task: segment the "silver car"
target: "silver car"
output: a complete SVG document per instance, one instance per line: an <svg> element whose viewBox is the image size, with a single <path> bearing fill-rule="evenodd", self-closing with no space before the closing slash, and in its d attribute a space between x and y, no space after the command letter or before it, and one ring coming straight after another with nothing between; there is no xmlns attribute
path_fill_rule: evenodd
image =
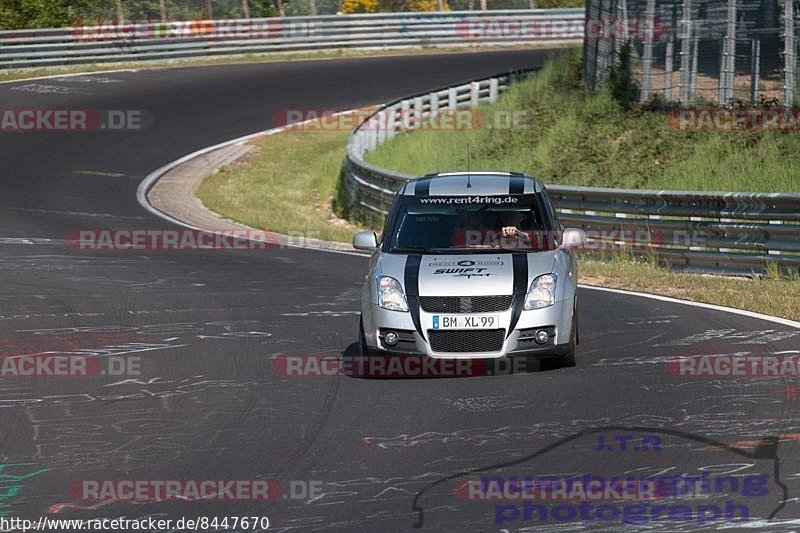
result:
<svg viewBox="0 0 800 533"><path fill-rule="evenodd" d="M423 354L433 358L501 358L509 356L558 357L564 366L574 366L578 339L576 258L572 248L583 244L585 238L582 230L561 228L544 186L539 180L523 174L492 172L457 172L426 175L407 182L396 194L380 238L373 232L358 232L352 241L356 249L374 251L362 293L360 348L362 354Z"/></svg>

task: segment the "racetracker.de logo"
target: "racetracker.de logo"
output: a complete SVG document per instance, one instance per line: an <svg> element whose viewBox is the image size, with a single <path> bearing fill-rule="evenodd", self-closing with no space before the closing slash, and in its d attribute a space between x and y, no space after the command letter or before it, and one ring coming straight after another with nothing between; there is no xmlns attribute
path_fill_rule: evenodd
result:
<svg viewBox="0 0 800 533"><path fill-rule="evenodd" d="M651 500L660 497L658 484L654 480L631 477L607 477L585 474L581 476L566 477L550 476L507 477L487 476L463 480L455 485L456 497L465 501L475 500L488 501L517 501L522 500L545 501L617 501L621 500L634 501Z"/></svg>
<svg viewBox="0 0 800 533"><path fill-rule="evenodd" d="M102 375L115 376L137 376L141 374L139 357L132 357L112 356L100 358L88 355L47 353L7 356L3 356L0 360L0 374L3 378L22 377L82 377Z"/></svg>
<svg viewBox="0 0 800 533"><path fill-rule="evenodd" d="M579 230L581 236L578 241L562 242L563 233L556 231L537 230L529 231L519 230L514 225L500 228L456 229L451 236L451 245L456 248L495 248L525 251L542 251L555 249L559 243L587 251L625 251L629 250L642 251L663 247L686 246L699 246L706 242L705 233L696 231L691 232L674 230L667 234L659 229L645 227L626 229Z"/></svg>
<svg viewBox="0 0 800 533"><path fill-rule="evenodd" d="M325 131L351 131L363 123L361 130L392 131L403 128L467 131L480 129L485 126L486 116L479 110L442 110L434 116L429 110L418 110L414 109L398 110L392 113L382 112L370 116L369 110L349 113L326 109L283 109L273 114L273 126L306 131L320 130Z"/></svg>
<svg viewBox="0 0 800 533"><path fill-rule="evenodd" d="M153 116L147 111L139 109L41 109L0 109L0 131L9 133L14 132L79 132L102 131L142 131L152 126L154 122Z"/></svg>
<svg viewBox="0 0 800 533"><path fill-rule="evenodd" d="M153 230L137 229L104 229L102 230L72 230L68 232L66 240L71 249L81 251L141 251L164 250L193 251L255 251L276 249L283 245L277 234L258 230L223 230L216 233L190 229Z"/></svg>
<svg viewBox="0 0 800 533"><path fill-rule="evenodd" d="M609 18L587 19L537 19L528 17L487 19L478 17L464 19L456 23L456 36L466 40L554 40L579 38L605 40L658 41L666 37L670 28L665 21L657 19L639 18L629 18L619 19Z"/></svg>
<svg viewBox="0 0 800 533"><path fill-rule="evenodd" d="M672 110L667 113L666 120L669 127L682 131L708 131L733 132L748 131L752 132L769 131L783 132L800 130L800 109L752 109L738 110L723 108L712 108L708 109L688 109Z"/></svg>
<svg viewBox="0 0 800 533"><path fill-rule="evenodd" d="M523 373L529 369L524 358L502 359L479 359L433 358L418 354L398 355L351 355L345 356L332 354L330 355L282 355L274 356L271 363L273 372L277 375L286 377L313 378L357 377L368 378L456 378Z"/></svg>
<svg viewBox="0 0 800 533"><path fill-rule="evenodd" d="M666 362L666 370L671 376L688 377L726 378L753 377L796 378L800 377L800 356L796 355L762 354L711 354L707 355L679 356L668 358Z"/></svg>
<svg viewBox="0 0 800 533"><path fill-rule="evenodd" d="M219 501L259 501L275 500L282 495L281 484L275 479L237 480L203 479L197 480L156 480L133 479L113 480L105 480L79 480L70 484L69 492L72 497L80 500L101 501L161 501L178 500L191 501L196 500Z"/></svg>
<svg viewBox="0 0 800 533"><path fill-rule="evenodd" d="M519 130L531 128L534 116L528 110L500 110L487 114L478 109L464 109L454 110L447 108L434 109L428 106L418 108L398 109L388 108L373 114L371 110L367 109L350 112L341 112L330 109L281 109L272 116L272 126L286 130L317 131L352 131L359 126L362 131L391 132L410 129L421 130L468 131L485 129L502 130Z"/></svg>
<svg viewBox="0 0 800 533"><path fill-rule="evenodd" d="M170 20L150 19L133 19L119 25L115 19L95 18L75 20L70 31L77 39L88 40L118 40L193 39L214 40L275 39L283 37L306 37L315 35L321 28L321 23L314 21L282 21L277 19L221 20L191 19L174 19Z"/></svg>

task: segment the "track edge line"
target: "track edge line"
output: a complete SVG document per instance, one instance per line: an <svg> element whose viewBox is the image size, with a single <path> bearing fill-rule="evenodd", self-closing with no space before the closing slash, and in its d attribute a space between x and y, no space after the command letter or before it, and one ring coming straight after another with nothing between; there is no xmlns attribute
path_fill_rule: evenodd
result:
<svg viewBox="0 0 800 533"><path fill-rule="evenodd" d="M149 173L138 185L136 195L138 203L145 209L152 214L171 223L190 229L215 234L219 233L211 229L199 227L174 217L156 208L149 202L147 195L160 178L175 168L191 160L205 155L216 150L230 146L245 143L255 138L276 134L302 125L315 120L311 119L306 121L252 133L200 149L183 156ZM282 243L282 246L328 252L365 257L370 256L363 253L311 245L305 245L293 243ZM335 114L343 115L355 112L359 109L350 109ZM321 241L333 245L340 245L340 243L333 241ZM289 236L275 233L281 237L288 239Z"/></svg>
<svg viewBox="0 0 800 533"><path fill-rule="evenodd" d="M593 285L579 284L580 288L616 293L626 295L632 295L652 299L707 309L730 313L780 324L800 329L800 322L751 311L713 304L702 302L698 302L650 293L641 292L624 289L597 286Z"/></svg>

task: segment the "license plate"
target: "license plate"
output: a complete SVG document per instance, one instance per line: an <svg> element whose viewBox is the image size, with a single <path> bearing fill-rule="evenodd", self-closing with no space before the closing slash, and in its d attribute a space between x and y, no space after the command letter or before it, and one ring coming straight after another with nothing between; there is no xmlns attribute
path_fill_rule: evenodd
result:
<svg viewBox="0 0 800 533"><path fill-rule="evenodd" d="M473 315L469 316L459 315L433 315L433 330L453 330L476 329L494 329L498 328L499 321L497 315Z"/></svg>

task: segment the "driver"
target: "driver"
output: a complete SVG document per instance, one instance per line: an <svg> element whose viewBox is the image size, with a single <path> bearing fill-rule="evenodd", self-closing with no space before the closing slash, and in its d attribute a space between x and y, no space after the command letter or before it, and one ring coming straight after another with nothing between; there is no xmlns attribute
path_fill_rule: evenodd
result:
<svg viewBox="0 0 800 533"><path fill-rule="evenodd" d="M515 211L496 212L478 211L466 211L453 230L453 243L461 246L479 244L498 247L498 237L520 237L525 238L526 234L520 229L523 221L523 214ZM487 226L496 228L500 231L487 229ZM488 222L487 218L493 219Z"/></svg>
<svg viewBox="0 0 800 533"><path fill-rule="evenodd" d="M507 211L502 214L502 223L503 225L501 231L503 236L508 237L508 236L525 235L519 228L522 221L522 213L515 211Z"/></svg>

